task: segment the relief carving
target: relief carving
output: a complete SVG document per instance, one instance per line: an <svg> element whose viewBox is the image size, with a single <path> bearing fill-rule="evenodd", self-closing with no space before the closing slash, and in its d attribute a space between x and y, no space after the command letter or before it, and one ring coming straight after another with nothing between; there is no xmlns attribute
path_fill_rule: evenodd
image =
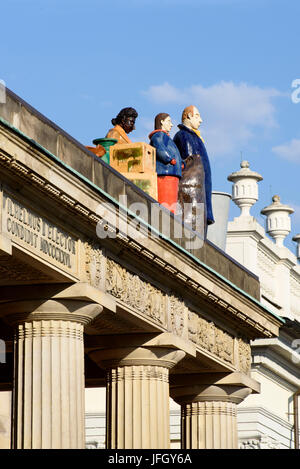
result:
<svg viewBox="0 0 300 469"><path fill-rule="evenodd" d="M195 343L197 343L198 339L198 322L199 318L197 314L192 312L193 311L188 310L188 338Z"/></svg>
<svg viewBox="0 0 300 469"><path fill-rule="evenodd" d="M92 286L96 288L103 289L104 277L105 261L105 257L100 247L97 243L92 242L90 243L85 243L86 261L86 268L87 280L90 284Z"/></svg>
<svg viewBox="0 0 300 469"><path fill-rule="evenodd" d="M260 437L254 438L250 440L243 440L240 442L239 449L281 449L281 445L279 441L272 438L267 435L261 435Z"/></svg>
<svg viewBox="0 0 300 469"><path fill-rule="evenodd" d="M184 336L186 333L185 320L188 313L188 309L187 309L183 300L176 297L177 296L169 296L170 316L170 327L172 331L179 336Z"/></svg>
<svg viewBox="0 0 300 469"><path fill-rule="evenodd" d="M105 258L99 246L95 244L86 244L86 261L88 281L94 286L105 289L111 295L121 300L126 304L140 312L171 331L178 336L187 338L203 348L227 362L233 364L233 338L227 333L216 327L214 323L207 321L188 309L183 300L174 295L169 296L136 275L129 272L123 267L112 259ZM242 340L242 344L239 348L239 361L241 370L248 366L248 362L245 358L244 348L246 344ZM103 269L103 265L106 266L106 275Z"/></svg>
<svg viewBox="0 0 300 469"><path fill-rule="evenodd" d="M233 364L234 356L233 351L234 341L232 337L228 334L220 329L216 329L216 342L215 346L216 348L216 352L215 352L219 357L225 361Z"/></svg>
<svg viewBox="0 0 300 469"><path fill-rule="evenodd" d="M197 343L202 347L220 358L225 361L232 364L234 363L234 339L227 333L216 327L213 322L209 322L204 319L199 317L198 332L198 339Z"/></svg>
<svg viewBox="0 0 300 469"><path fill-rule="evenodd" d="M245 342L243 339L239 338L238 341L238 347L239 365L239 369L246 374L250 372L252 359L251 354L251 348L250 344Z"/></svg>
<svg viewBox="0 0 300 469"><path fill-rule="evenodd" d="M107 259L106 291L114 297L121 299L125 303L151 318L157 322L165 326L166 324L166 295L142 279L137 275L132 274L111 259Z"/></svg>
<svg viewBox="0 0 300 469"><path fill-rule="evenodd" d="M209 322L201 318L199 318L199 342L198 342L200 346L213 353L214 353L215 345L215 326L213 322Z"/></svg>

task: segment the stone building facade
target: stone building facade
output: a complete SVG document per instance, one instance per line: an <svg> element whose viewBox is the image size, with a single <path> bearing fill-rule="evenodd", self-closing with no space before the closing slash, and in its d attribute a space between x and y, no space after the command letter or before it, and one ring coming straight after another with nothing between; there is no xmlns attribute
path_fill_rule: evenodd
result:
<svg viewBox="0 0 300 469"><path fill-rule="evenodd" d="M13 93L7 90L6 103L0 104L0 342L5 348L4 359L0 364L0 424L1 444L20 449L61 448L85 448L85 388L103 387L106 394L106 447L111 449L134 448L168 448L170 444L170 395L181 407L181 448L238 448L237 405L251 393L258 393L261 387L250 375L251 355L250 340L276 338L284 321L260 301L260 286L257 276L190 230L182 230L182 225L168 211L161 209L170 219L171 233L160 220L155 227L147 216L153 208L160 210L156 202ZM136 201L144 205L145 211L139 215L132 210Z"/></svg>
<svg viewBox="0 0 300 469"><path fill-rule="evenodd" d="M259 202L257 182L262 180L261 176L250 170L248 162L242 162L240 171L230 175L228 179L233 182L233 200L241 209L241 214L228 224L226 252L259 277L261 288L261 301L272 311L285 319L285 323L280 329L279 338L251 341L252 359L251 376L261 384L261 394L256 396L250 396L238 407L238 423L240 444L241 448L295 448L295 425L299 424L294 407L300 387L300 356L299 352L300 336L300 266L296 255L284 245L284 240L291 230L291 217L294 210L281 202L278 195L273 196L271 205L261 209L262 215L266 216L265 228L250 214L251 206ZM300 238L296 236L295 242Z"/></svg>
<svg viewBox="0 0 300 469"><path fill-rule="evenodd" d="M239 447L243 449L286 449L295 447L295 426L294 403L297 398L295 394L300 388L300 267L297 257L300 258L300 252L294 253L284 246L284 240L291 230L290 216L293 212L292 208L281 203L279 197L275 196L270 206L261 210L266 216L266 224L264 228L250 213L251 207L259 201L258 183L263 179L261 175L250 170L249 162L243 161L240 170L230 175L228 179L233 182L232 193L233 202L241 209L240 215L228 223L225 241L213 235L213 242L218 241L220 249L225 247L228 254L257 275L260 281L261 302L277 315L285 318L285 325L281 326L279 337L272 339L258 339L251 342L251 376L261 384L261 393L251 395L237 406ZM92 412L86 414L87 442L91 442L92 435L99 434L98 446L104 443L105 400L103 395L101 405L99 397L101 393L100 389L87 394L87 406ZM180 442L180 407L171 401L171 417L170 421L171 445L175 448ZM221 205L221 219L224 212L224 207L228 200L228 194L218 193L217 203ZM222 232L223 226L215 227L218 235ZM300 236L295 235L294 240L299 244ZM226 200L220 202L222 195ZM89 424L93 421L94 428ZM98 399L94 399L98 392Z"/></svg>

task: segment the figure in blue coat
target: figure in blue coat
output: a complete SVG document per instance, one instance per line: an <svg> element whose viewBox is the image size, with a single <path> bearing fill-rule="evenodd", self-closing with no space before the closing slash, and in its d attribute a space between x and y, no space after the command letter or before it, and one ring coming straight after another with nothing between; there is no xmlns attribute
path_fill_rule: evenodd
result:
<svg viewBox="0 0 300 469"><path fill-rule="evenodd" d="M169 134L170 131L173 125L169 114L165 113L160 113L155 118L155 130L149 134L150 143L156 150L156 170L158 177L158 202L166 207L174 213L175 213L177 201L179 180L182 174L182 166L181 157L178 149Z"/></svg>
<svg viewBox="0 0 300 469"><path fill-rule="evenodd" d="M202 120L198 109L194 106L190 106L184 109L182 116L182 124L178 125L179 130L174 137L174 141L179 149L184 164L184 168L179 185L178 194L178 205L181 209L184 222L188 224L197 231L202 233L205 239L207 232L207 225L214 223L211 195L212 191L211 170L209 160L203 140L198 129Z"/></svg>

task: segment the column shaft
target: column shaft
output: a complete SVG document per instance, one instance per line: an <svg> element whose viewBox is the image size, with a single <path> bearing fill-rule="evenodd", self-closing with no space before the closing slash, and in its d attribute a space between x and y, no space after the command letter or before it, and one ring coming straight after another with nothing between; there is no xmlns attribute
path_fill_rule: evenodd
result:
<svg viewBox="0 0 300 469"><path fill-rule="evenodd" d="M15 337L15 358L13 404L13 442L14 448L24 449L79 448L84 448L84 362L83 325L76 322L57 320L42 320L38 321L26 322L18 326Z"/></svg>
<svg viewBox="0 0 300 469"><path fill-rule="evenodd" d="M135 365L112 368L107 373L107 448L169 448L169 387L168 378L169 370L163 366L143 365Z"/></svg>
<svg viewBox="0 0 300 469"><path fill-rule="evenodd" d="M182 414L181 418L182 434L182 448L187 449L219 449L223 448L230 449L237 449L237 440L236 404L229 402L207 401L209 402L194 402L182 405Z"/></svg>
<svg viewBox="0 0 300 469"><path fill-rule="evenodd" d="M0 449L10 449L11 447L11 391L0 391Z"/></svg>
<svg viewBox="0 0 300 469"><path fill-rule="evenodd" d="M171 389L171 396L177 403L181 405L181 434L182 448L187 449L238 449L237 419L237 405L249 395L252 389L256 389L256 383L247 376L240 373L232 373L231 375L213 374L185 375L174 377Z"/></svg>

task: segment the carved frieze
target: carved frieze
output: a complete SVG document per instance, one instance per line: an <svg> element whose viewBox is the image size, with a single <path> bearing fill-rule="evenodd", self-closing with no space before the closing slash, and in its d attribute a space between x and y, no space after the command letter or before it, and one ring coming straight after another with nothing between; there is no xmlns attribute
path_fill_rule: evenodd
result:
<svg viewBox="0 0 300 469"><path fill-rule="evenodd" d="M262 435L258 437L250 439L251 440L242 440L239 445L239 449L281 449L281 445L279 441L272 438L267 435Z"/></svg>
<svg viewBox="0 0 300 469"><path fill-rule="evenodd" d="M186 324L187 320L188 310L183 300L173 295L169 297L170 317L170 328L173 333L177 335L182 337L187 335L187 329Z"/></svg>
<svg viewBox="0 0 300 469"><path fill-rule="evenodd" d="M125 303L162 325L166 326L167 319L166 316L166 295L162 292L138 276L131 273L111 259L107 259L106 282L106 291L113 296L120 299Z"/></svg>
<svg viewBox="0 0 300 469"><path fill-rule="evenodd" d="M251 356L251 348L250 344L244 341L243 339L239 338L238 341L238 353L239 367L240 371L245 372L243 373L248 373L250 372L252 359Z"/></svg>
<svg viewBox="0 0 300 469"><path fill-rule="evenodd" d="M198 333L198 344L205 349L213 353L215 352L215 326L213 322L209 322L202 318L199 318Z"/></svg>
<svg viewBox="0 0 300 469"><path fill-rule="evenodd" d="M93 286L100 288L104 283L105 277L105 291L159 324L165 327L176 335L192 341L197 345L229 363L234 364L234 339L226 332L217 327L212 321L206 320L188 308L183 299L173 294L169 295L160 290L137 275L130 272L112 259L106 258L98 245L86 243L86 268L88 280ZM241 356L239 362L243 368L247 367ZM105 262L105 270L102 268Z"/></svg>
<svg viewBox="0 0 300 469"><path fill-rule="evenodd" d="M234 363L234 356L233 352L234 348L234 339L227 333L219 329L215 328L215 354L223 360L232 364Z"/></svg>
<svg viewBox="0 0 300 469"><path fill-rule="evenodd" d="M189 311L188 314L188 325L189 339L206 350L212 353L227 362L233 364L234 362L234 338L227 333L216 326L212 321L208 321L198 316L195 312Z"/></svg>
<svg viewBox="0 0 300 469"><path fill-rule="evenodd" d="M188 339L197 344L198 342L198 330L199 318L197 314L189 310L188 311Z"/></svg>
<svg viewBox="0 0 300 469"><path fill-rule="evenodd" d="M89 243L85 243L85 248L86 258L85 256L86 264L86 268L87 280L90 285L96 288L103 290L105 283L105 265L106 259L99 245L93 242Z"/></svg>

